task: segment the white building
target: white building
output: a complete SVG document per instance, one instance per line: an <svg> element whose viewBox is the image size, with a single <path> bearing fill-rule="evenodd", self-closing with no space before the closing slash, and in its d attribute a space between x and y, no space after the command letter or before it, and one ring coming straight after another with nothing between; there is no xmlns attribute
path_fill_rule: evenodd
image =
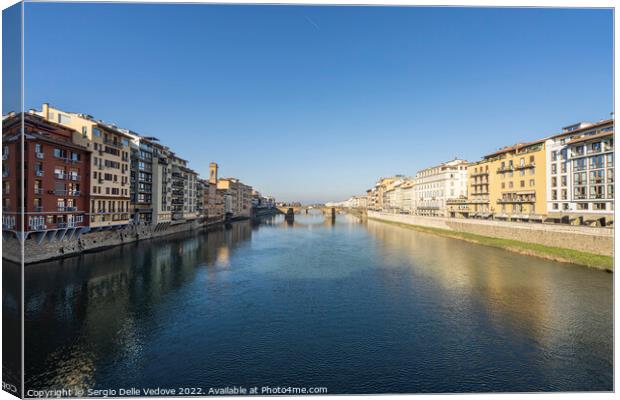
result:
<svg viewBox="0 0 620 400"><path fill-rule="evenodd" d="M416 215L435 216L447 216L446 204L446 200L456 198L467 195L467 168L468 162L464 160L456 159L435 166L421 170L416 175L414 181L414 186L413 211Z"/></svg>
<svg viewBox="0 0 620 400"><path fill-rule="evenodd" d="M594 123L580 123L563 128L563 132L546 140L546 157L548 165L546 174L547 210L549 217L564 222L580 223L597 222L603 225L608 224L613 218L614 180L614 145L613 141L614 121L610 119Z"/></svg>

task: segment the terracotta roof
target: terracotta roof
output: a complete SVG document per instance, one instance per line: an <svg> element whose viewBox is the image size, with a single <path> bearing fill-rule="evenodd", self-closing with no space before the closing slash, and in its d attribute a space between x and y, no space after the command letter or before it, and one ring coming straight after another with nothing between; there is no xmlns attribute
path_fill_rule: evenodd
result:
<svg viewBox="0 0 620 400"><path fill-rule="evenodd" d="M613 136L614 134L613 130L608 132L602 132L594 135L590 135L584 136L568 141L567 144L571 144L588 141L608 136Z"/></svg>
<svg viewBox="0 0 620 400"><path fill-rule="evenodd" d="M503 148L493 153L483 156L486 158L506 153L512 151L516 151L521 149L527 147L545 142L548 138L544 138L531 142L523 143L519 143L509 146Z"/></svg>

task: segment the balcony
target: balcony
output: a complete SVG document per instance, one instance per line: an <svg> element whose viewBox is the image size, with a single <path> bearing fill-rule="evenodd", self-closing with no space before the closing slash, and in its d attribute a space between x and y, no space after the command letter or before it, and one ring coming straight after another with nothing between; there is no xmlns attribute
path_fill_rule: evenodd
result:
<svg viewBox="0 0 620 400"><path fill-rule="evenodd" d="M43 212L44 208L41 206L36 206L33 208L35 212Z"/></svg>
<svg viewBox="0 0 620 400"><path fill-rule="evenodd" d="M513 166L508 166L506 167L500 167L497 169L497 173L502 173L511 172L515 169L514 168Z"/></svg>
<svg viewBox="0 0 620 400"><path fill-rule="evenodd" d="M516 197L512 198L506 198L498 199L497 202L499 204L510 204L531 203L535 203L536 201L535 197Z"/></svg>
<svg viewBox="0 0 620 400"><path fill-rule="evenodd" d="M5 230L10 230L15 229L15 224L13 224L3 223L2 225L2 229Z"/></svg>
<svg viewBox="0 0 620 400"><path fill-rule="evenodd" d="M36 152L35 155L37 159L44 159L44 153L40 152Z"/></svg>
<svg viewBox="0 0 620 400"><path fill-rule="evenodd" d="M44 189L40 187L35 187L34 190L34 194L37 195L42 195L44 191Z"/></svg>
<svg viewBox="0 0 620 400"><path fill-rule="evenodd" d="M473 173L470 175L471 177L488 176L489 174L489 172L487 171L480 171L482 172Z"/></svg>
<svg viewBox="0 0 620 400"><path fill-rule="evenodd" d="M515 166L516 171L517 170L524 169L535 168L535 162L531 162L526 164Z"/></svg>
<svg viewBox="0 0 620 400"><path fill-rule="evenodd" d="M63 173L54 173L54 178L57 179L63 180L67 178L67 175Z"/></svg>
<svg viewBox="0 0 620 400"><path fill-rule="evenodd" d="M122 142L114 141L109 139L105 139L104 137L103 143L107 145L108 145L121 149L123 148Z"/></svg>
<svg viewBox="0 0 620 400"><path fill-rule="evenodd" d="M7 153L3 153L2 156L2 160L7 160L9 156L9 154Z"/></svg>
<svg viewBox="0 0 620 400"><path fill-rule="evenodd" d="M45 176L44 175L44 171L42 170L36 170L35 173L36 176L39 177Z"/></svg>

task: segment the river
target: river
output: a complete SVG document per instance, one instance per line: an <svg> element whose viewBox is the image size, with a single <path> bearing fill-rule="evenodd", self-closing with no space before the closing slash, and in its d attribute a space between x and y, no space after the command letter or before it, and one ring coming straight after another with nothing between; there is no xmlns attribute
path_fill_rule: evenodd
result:
<svg viewBox="0 0 620 400"><path fill-rule="evenodd" d="M613 274L545 260L373 221L362 222L351 216L339 214L335 222L325 220L321 214L298 215L292 225L277 215L259 223L235 222L230 227L134 243L94 253L27 266L25 302L26 388L39 389L69 387L106 389L157 387L164 388L199 387L204 393L213 386L259 386L327 387L328 393L372 393L566 391L613 390Z"/></svg>

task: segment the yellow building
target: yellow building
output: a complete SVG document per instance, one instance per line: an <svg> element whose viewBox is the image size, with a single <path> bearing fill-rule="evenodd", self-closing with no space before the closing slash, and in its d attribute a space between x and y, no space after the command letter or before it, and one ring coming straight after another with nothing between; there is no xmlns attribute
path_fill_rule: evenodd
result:
<svg viewBox="0 0 620 400"><path fill-rule="evenodd" d="M484 156L482 160L471 164L468 168L468 191L467 208L461 208L470 217L491 218L513 220L535 220L542 221L547 212L546 205L546 164L545 139L537 141L505 147L494 153Z"/></svg>
<svg viewBox="0 0 620 400"><path fill-rule="evenodd" d="M132 138L114 126L96 120L91 116L83 114L68 112L43 104L41 112L34 112L49 121L55 122L75 130L73 142L86 147L92 151L90 172L90 202L89 211L91 228L97 228L128 224L130 216L129 210L130 204L130 139Z"/></svg>

